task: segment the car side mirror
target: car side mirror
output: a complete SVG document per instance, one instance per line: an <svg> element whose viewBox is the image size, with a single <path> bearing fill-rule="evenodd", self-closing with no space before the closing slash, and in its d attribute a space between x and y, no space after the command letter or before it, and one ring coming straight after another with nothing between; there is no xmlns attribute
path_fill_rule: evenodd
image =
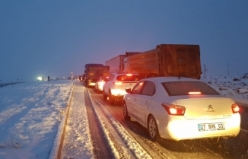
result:
<svg viewBox="0 0 248 159"><path fill-rule="evenodd" d="M125 90L126 92L131 94L132 93L132 89L130 88L126 88Z"/></svg>

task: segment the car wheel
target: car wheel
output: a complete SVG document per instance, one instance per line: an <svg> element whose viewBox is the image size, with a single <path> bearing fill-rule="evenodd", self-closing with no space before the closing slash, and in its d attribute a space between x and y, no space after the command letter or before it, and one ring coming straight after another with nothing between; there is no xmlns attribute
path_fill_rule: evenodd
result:
<svg viewBox="0 0 248 159"><path fill-rule="evenodd" d="M114 105L114 101L115 103L114 95L113 97L110 91L109 92L109 103L112 105Z"/></svg>
<svg viewBox="0 0 248 159"><path fill-rule="evenodd" d="M150 137L152 141L157 141L159 137L158 129L155 118L152 116L150 116L148 120L148 132Z"/></svg>
<svg viewBox="0 0 248 159"><path fill-rule="evenodd" d="M219 137L215 138L208 138L209 143L215 146L217 146L221 144L221 138Z"/></svg>
<svg viewBox="0 0 248 159"><path fill-rule="evenodd" d="M105 92L103 90L103 99L106 100L107 100L107 96Z"/></svg>
<svg viewBox="0 0 248 159"><path fill-rule="evenodd" d="M130 120L130 115L129 117L127 107L125 102L123 102L123 115L125 120Z"/></svg>

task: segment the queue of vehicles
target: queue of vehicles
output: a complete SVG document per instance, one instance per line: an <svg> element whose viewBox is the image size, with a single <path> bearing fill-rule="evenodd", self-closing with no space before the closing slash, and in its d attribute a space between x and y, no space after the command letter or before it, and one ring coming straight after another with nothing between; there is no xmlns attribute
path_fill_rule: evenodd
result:
<svg viewBox="0 0 248 159"><path fill-rule="evenodd" d="M147 129L151 140L155 141L160 137L177 141L190 139L213 138L218 140L222 137L234 137L238 135L240 131L240 107L230 98L225 97L221 95L208 84L200 80L201 73L200 50L199 45L160 44L155 49L144 52L128 52L124 55L119 55L105 62L105 66L109 68L108 73L102 74L94 84L95 89L102 92L104 100L108 100L113 106L116 102L120 102L123 106L123 115L126 120L133 118ZM85 85L90 86L90 84Z"/></svg>

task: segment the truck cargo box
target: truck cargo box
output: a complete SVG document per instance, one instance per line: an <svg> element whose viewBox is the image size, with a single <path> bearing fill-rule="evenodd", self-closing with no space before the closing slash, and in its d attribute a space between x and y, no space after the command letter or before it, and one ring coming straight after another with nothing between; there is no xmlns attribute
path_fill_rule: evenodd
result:
<svg viewBox="0 0 248 159"><path fill-rule="evenodd" d="M110 59L105 62L105 65L110 67L110 72L113 73L120 73L124 72L125 60L126 57L128 57L132 56L136 54L138 54L141 52L127 52L123 55L119 55Z"/></svg>
<svg viewBox="0 0 248 159"><path fill-rule="evenodd" d="M162 44L157 46L155 49L138 54L128 57L127 62L128 60L128 66L125 67L129 72L138 73L143 77L160 76L170 76L185 77L189 77L199 79L202 73L201 69L200 54L200 49L199 45L193 45L173 44Z"/></svg>
<svg viewBox="0 0 248 159"><path fill-rule="evenodd" d="M90 67L96 67L99 66L97 67L105 66L102 64L97 64L93 63L95 64L91 63L90 64L86 64L85 66L85 70L86 69Z"/></svg>

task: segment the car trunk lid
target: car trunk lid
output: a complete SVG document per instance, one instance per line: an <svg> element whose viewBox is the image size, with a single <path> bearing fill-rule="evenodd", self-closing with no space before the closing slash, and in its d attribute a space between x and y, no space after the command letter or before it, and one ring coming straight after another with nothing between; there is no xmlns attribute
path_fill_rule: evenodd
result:
<svg viewBox="0 0 248 159"><path fill-rule="evenodd" d="M175 104L183 106L186 108L186 111L184 115L187 119L208 119L225 118L229 117L233 114L232 109L232 104L236 103L232 100L232 99L224 97L217 96L213 96L211 97L193 97L195 98L190 97L180 98L180 99L177 97L174 98Z"/></svg>

